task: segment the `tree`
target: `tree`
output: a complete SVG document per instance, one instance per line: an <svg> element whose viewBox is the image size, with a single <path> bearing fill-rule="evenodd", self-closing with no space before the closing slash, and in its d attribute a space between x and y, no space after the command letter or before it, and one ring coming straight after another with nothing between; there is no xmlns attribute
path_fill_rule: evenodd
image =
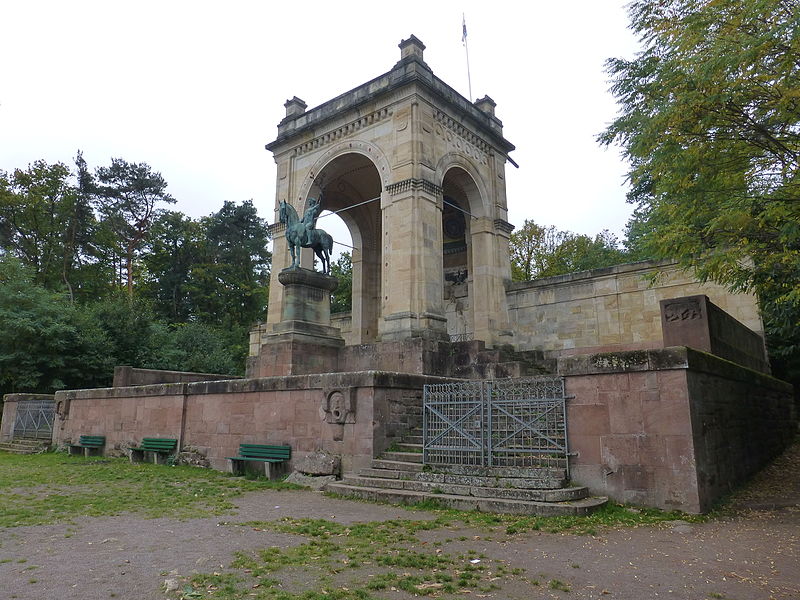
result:
<svg viewBox="0 0 800 600"><path fill-rule="evenodd" d="M336 261L331 264L331 275L337 278L338 282L336 290L332 293L331 302L331 313L344 312L352 310L352 260L349 252L343 252Z"/></svg>
<svg viewBox="0 0 800 600"><path fill-rule="evenodd" d="M754 291L759 295L772 337L798 340L788 347L800 347L800 190L800 3L796 0L637 0L630 5L631 27L641 38L645 49L633 60L611 59L606 63L622 113L598 139L603 144L619 143L631 164L629 201L637 205L636 244L641 251L657 258L674 258L702 280L711 279L736 291Z"/></svg>
<svg viewBox="0 0 800 600"><path fill-rule="evenodd" d="M586 235L557 230L554 226L542 227L530 220L526 219L522 228L511 234L510 245L512 249L511 257L512 279L516 281L524 281L605 267L627 261L626 254L618 248L619 242L613 234L606 230L592 238Z"/></svg>
<svg viewBox="0 0 800 600"><path fill-rule="evenodd" d="M271 261L271 254L267 249L269 234L266 222L258 216L252 201L248 200L238 204L226 201L218 212L202 219L200 223L202 244L200 251L200 259L192 266L189 287L193 315L202 322L221 325L231 323L249 326L261 318L266 308Z"/></svg>
<svg viewBox="0 0 800 600"><path fill-rule="evenodd" d="M35 282L52 290L60 289L65 285L73 298L75 271L87 249L93 218L91 208L72 183L70 169L62 163L50 164L40 160L33 163L25 170L17 169L10 175L0 172L0 247L33 268Z"/></svg>
<svg viewBox="0 0 800 600"><path fill-rule="evenodd" d="M134 278L134 260L137 252L151 227L156 214L156 205L160 202L174 204L175 200L166 190L167 184L160 173L152 171L151 167L145 163L130 163L118 158L112 158L110 167L99 167L95 172L96 183L92 184L98 207L108 229L116 234L125 264L126 283L129 296L133 296Z"/></svg>
<svg viewBox="0 0 800 600"><path fill-rule="evenodd" d="M200 224L179 212L165 211L156 218L147 240L142 259L145 271L140 281L143 294L152 299L157 314L172 323L185 322L193 317L190 293L190 280L193 267L201 261L202 235Z"/></svg>
<svg viewBox="0 0 800 600"><path fill-rule="evenodd" d="M78 305L71 303L62 295L49 291L34 282L34 272L15 257L0 257L0 330L3 334L0 338L0 394L15 392L32 392L51 393L58 389L69 388L94 387L110 383L114 363L109 339L95 321Z"/></svg>

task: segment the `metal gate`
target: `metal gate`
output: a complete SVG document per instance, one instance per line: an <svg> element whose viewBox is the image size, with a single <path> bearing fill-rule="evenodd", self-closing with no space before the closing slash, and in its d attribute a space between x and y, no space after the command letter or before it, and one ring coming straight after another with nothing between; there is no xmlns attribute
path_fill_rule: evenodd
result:
<svg viewBox="0 0 800 600"><path fill-rule="evenodd" d="M567 439L564 382L562 377L538 377L533 378L478 381L425 385L423 400L423 463L433 465L450 465L499 467L556 466L567 468Z"/></svg>
<svg viewBox="0 0 800 600"><path fill-rule="evenodd" d="M52 400L22 400L17 403L16 415L13 434L15 438L19 437L43 439L51 440L55 413L55 402Z"/></svg>

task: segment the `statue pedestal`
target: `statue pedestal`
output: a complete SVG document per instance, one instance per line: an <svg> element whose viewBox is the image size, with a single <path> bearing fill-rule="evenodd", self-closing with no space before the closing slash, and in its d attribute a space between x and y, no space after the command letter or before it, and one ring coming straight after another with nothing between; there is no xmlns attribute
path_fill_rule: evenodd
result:
<svg viewBox="0 0 800 600"><path fill-rule="evenodd" d="M338 328L330 326L330 293L336 289L338 282L335 277L302 268L282 270L278 276L279 282L285 287L281 321L264 334L258 356L254 357L248 365L247 377L278 376L333 372L337 371L339 351L345 344Z"/></svg>

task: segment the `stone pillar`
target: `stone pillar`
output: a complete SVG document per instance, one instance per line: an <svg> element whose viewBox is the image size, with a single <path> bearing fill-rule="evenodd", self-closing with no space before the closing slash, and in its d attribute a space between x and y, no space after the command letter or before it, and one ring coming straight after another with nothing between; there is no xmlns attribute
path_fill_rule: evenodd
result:
<svg viewBox="0 0 800 600"><path fill-rule="evenodd" d="M432 339L447 339L443 297L443 276L441 252L442 243L441 222L441 189L422 179L409 179L389 186L382 198L383 238L382 301L382 318L379 328L380 339L384 341L420 337Z"/></svg>
<svg viewBox="0 0 800 600"><path fill-rule="evenodd" d="M282 270L277 277L283 288L282 318L262 338L262 343L258 356L249 362L247 377L277 376L334 372L338 371L338 352L345 345L338 328L330 326L330 293L336 289L338 282L335 277L301 268Z"/></svg>
<svg viewBox="0 0 800 600"><path fill-rule="evenodd" d="M471 222L472 259L471 270L472 288L470 292L472 304L474 331L474 339L485 341L488 346L512 342L510 329L507 303L505 295L504 272L501 265L497 264L496 244L505 242L496 235L493 220L484 217Z"/></svg>

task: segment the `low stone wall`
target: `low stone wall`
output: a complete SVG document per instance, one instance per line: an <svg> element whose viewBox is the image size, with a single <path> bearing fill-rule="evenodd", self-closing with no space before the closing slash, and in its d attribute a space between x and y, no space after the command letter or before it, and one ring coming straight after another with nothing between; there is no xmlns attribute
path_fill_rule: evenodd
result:
<svg viewBox="0 0 800 600"><path fill-rule="evenodd" d="M690 512L705 512L719 498L739 485L788 445L798 428L791 386L770 376L747 369L705 353L682 347L662 349L563 357L559 361L559 373L565 376L567 393L575 396L567 402L570 451L575 453L571 463L571 477L596 493L607 495L618 501Z"/></svg>
<svg viewBox="0 0 800 600"><path fill-rule="evenodd" d="M167 383L181 383L222 380L238 379L241 377L229 375L192 372L164 370L136 368L129 366L117 366L114 370L112 387L121 387Z"/></svg>
<svg viewBox="0 0 800 600"><path fill-rule="evenodd" d="M763 326L754 295L732 294L723 287L712 283L701 284L670 261L652 262L646 261L524 282L509 283L507 294L510 321L514 332L513 344L519 349L554 351L562 355L591 352L601 352L662 347L662 336L660 300L700 294L708 295L712 302L751 330L761 334ZM647 277L654 272L661 273L652 283Z"/></svg>
<svg viewBox="0 0 800 600"><path fill-rule="evenodd" d="M76 439L83 434L106 435L107 451L126 448L146 437L178 438L180 447L191 446L206 455L213 469L228 470L227 456L235 456L241 443L287 444L292 446L294 459L321 450L341 455L344 471L352 471L367 466L372 458L384 450L402 434L406 425L415 425L419 413L408 407L419 400L420 391L425 383L437 383L447 379L406 374L371 371L358 373L339 373L193 383L185 383L56 392L56 400L64 407L57 422L54 442L59 443Z"/></svg>

